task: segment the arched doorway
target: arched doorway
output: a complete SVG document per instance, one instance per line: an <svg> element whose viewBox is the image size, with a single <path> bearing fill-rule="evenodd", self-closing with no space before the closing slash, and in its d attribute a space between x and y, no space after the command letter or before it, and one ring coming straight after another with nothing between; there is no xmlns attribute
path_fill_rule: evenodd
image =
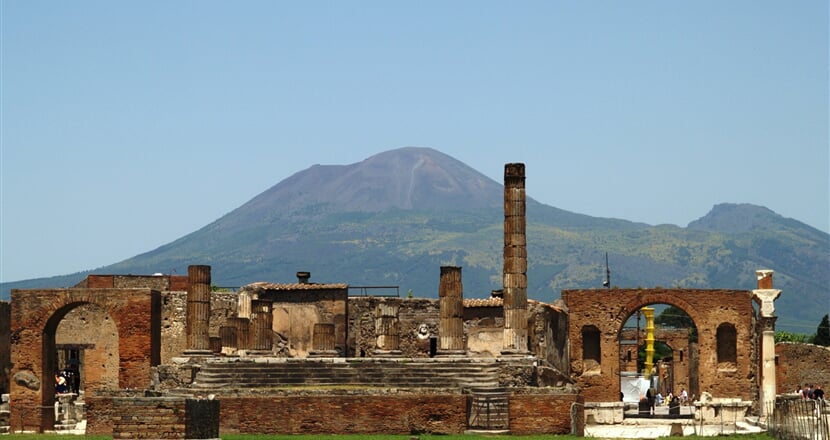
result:
<svg viewBox="0 0 830 440"><path fill-rule="evenodd" d="M625 321L619 332L620 386L625 402L636 403L644 396L647 389L652 388L663 398L672 395L678 395L685 389L689 398L699 393L698 378L698 353L697 328L693 320L683 309L670 304L660 303L647 305L633 312ZM651 354L647 352L651 344Z"/></svg>
<svg viewBox="0 0 830 440"><path fill-rule="evenodd" d="M117 346L117 351L113 347L106 355L117 359L117 369L94 376L91 368L87 368L85 388L87 400L90 396L91 386L95 381L112 384L117 388L149 388L151 367L160 363L161 300L159 292L148 289L106 289L72 288L74 289L11 290L11 353L12 363L10 397L15 404L11 406L10 423L12 433L27 430L47 431L54 429L54 386L59 360L57 339L60 333L58 327L73 310L95 310L95 314L112 323L115 329L115 339L101 336Z"/></svg>

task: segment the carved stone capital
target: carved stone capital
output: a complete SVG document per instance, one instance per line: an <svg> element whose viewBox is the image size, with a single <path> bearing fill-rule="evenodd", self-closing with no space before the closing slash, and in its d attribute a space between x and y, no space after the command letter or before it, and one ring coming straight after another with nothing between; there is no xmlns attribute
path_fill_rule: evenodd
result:
<svg viewBox="0 0 830 440"><path fill-rule="evenodd" d="M763 317L774 317L774 301L781 295L781 290L777 289L756 289L752 291L753 298L760 302L760 315Z"/></svg>

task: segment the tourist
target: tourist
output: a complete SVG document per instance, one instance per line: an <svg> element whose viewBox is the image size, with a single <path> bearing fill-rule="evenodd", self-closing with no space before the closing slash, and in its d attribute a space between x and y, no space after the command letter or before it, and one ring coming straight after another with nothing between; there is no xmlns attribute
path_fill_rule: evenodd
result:
<svg viewBox="0 0 830 440"><path fill-rule="evenodd" d="M61 374L56 372L55 377L56 386L55 384L55 390L57 394L63 394L67 392L68 391L67 387L67 383L65 377Z"/></svg>
<svg viewBox="0 0 830 440"><path fill-rule="evenodd" d="M682 405L687 405L688 403L688 395L687 391L683 388L680 395L680 400Z"/></svg>
<svg viewBox="0 0 830 440"><path fill-rule="evenodd" d="M823 401L824 399L825 394L821 386L822 385L815 385L815 388L812 393L813 397L813 399L819 401Z"/></svg>

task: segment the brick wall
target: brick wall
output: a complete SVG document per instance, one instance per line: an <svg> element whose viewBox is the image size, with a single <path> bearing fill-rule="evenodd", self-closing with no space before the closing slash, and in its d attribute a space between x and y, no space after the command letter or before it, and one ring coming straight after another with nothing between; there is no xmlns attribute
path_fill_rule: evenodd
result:
<svg viewBox="0 0 830 440"><path fill-rule="evenodd" d="M551 395L547 394L515 394L510 397L510 433L516 435L543 434L568 434L573 433L578 436L584 436L584 403L582 396L574 394ZM572 425L572 414L574 424Z"/></svg>
<svg viewBox="0 0 830 440"><path fill-rule="evenodd" d="M776 372L776 379L777 393L781 394L794 392L798 387L807 384L817 384L822 386L826 393L830 390L830 348L811 344L786 342L780 342L775 345L777 359Z"/></svg>
<svg viewBox="0 0 830 440"><path fill-rule="evenodd" d="M0 301L0 394L4 394L9 392L9 372L11 368L10 345L10 331L11 311L10 302Z"/></svg>
<svg viewBox="0 0 830 440"><path fill-rule="evenodd" d="M357 396L248 397L221 397L221 433L298 434L326 434L330 433L351 434L405 434L413 432L444 433L462 433L466 427L466 396L458 395L365 395Z"/></svg>

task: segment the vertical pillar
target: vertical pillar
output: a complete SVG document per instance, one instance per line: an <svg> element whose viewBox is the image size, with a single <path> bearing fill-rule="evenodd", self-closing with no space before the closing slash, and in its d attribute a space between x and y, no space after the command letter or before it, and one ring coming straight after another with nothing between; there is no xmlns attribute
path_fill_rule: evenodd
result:
<svg viewBox="0 0 830 440"><path fill-rule="evenodd" d="M237 316L241 318L250 318L251 310L251 301L254 299L258 299L255 295L248 291L242 290L238 292L237 309Z"/></svg>
<svg viewBox="0 0 830 440"><path fill-rule="evenodd" d="M229 326L233 326L236 330L236 346L237 352L241 350L246 350L250 348L249 335L250 322L249 318L233 317L227 320Z"/></svg>
<svg viewBox="0 0 830 440"><path fill-rule="evenodd" d="M463 291L461 271L461 267L453 266L441 266L440 271L439 296L439 311L440 315L439 328L439 340L438 355L465 355L463 336Z"/></svg>
<svg viewBox="0 0 830 440"><path fill-rule="evenodd" d="M273 316L272 311L273 305L271 301L265 300L251 300L251 311L249 340L250 350L255 354L267 354L271 352L273 340L272 333Z"/></svg>
<svg viewBox="0 0 830 440"><path fill-rule="evenodd" d="M221 353L225 355L232 355L236 353L237 349L237 328L232 325L227 325L219 327L219 333L221 340Z"/></svg>
<svg viewBox="0 0 830 440"><path fill-rule="evenodd" d="M504 337L502 355L524 355L529 354L527 346L528 331L527 322L527 276L526 221L525 166L521 163L509 163L505 165L504 182L504 249L503 266L503 285Z"/></svg>
<svg viewBox="0 0 830 440"><path fill-rule="evenodd" d="M332 323L315 323L313 327L312 340L312 351L308 354L315 357L334 357L338 355L335 349L335 325Z"/></svg>
<svg viewBox="0 0 830 440"><path fill-rule="evenodd" d="M757 270L756 275L759 288L752 291L753 298L760 303L758 326L761 332L761 341L760 345L761 361L760 411L762 416L766 415L775 400L776 394L775 349L774 337L776 316L774 314L774 301L780 296L781 291L773 288L772 280L773 270Z"/></svg>
<svg viewBox="0 0 830 440"><path fill-rule="evenodd" d="M206 265L190 265L188 269L188 285L186 311L186 332L187 344L186 355L208 355L212 354L209 335L211 267Z"/></svg>
<svg viewBox="0 0 830 440"><path fill-rule="evenodd" d="M377 346L374 352L375 356L396 356L401 354L399 347L399 321L398 316L400 303L391 301L385 301L377 304L375 310L375 329L377 340Z"/></svg>

